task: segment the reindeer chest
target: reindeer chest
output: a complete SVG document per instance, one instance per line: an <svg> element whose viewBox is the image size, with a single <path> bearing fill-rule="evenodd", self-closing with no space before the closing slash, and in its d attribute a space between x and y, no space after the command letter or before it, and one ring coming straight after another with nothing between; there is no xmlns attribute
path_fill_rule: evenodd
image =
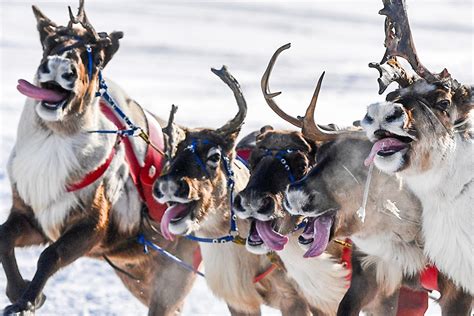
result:
<svg viewBox="0 0 474 316"><path fill-rule="evenodd" d="M289 275L295 280L303 292L306 298L311 305L322 310L328 315L333 315L337 309L339 303L347 290L349 283L346 279L349 271L336 262L329 254L324 253L320 256L309 259L303 257L305 251L298 245L298 241L295 235L293 235L283 250L278 252L278 254L284 263Z"/></svg>
<svg viewBox="0 0 474 316"><path fill-rule="evenodd" d="M224 244L201 244L201 249L206 275L206 282L214 294L228 302L234 302L243 306L259 306L262 300L259 293L257 292L256 285L253 280L259 268L259 261L258 256L248 253L243 246L237 245L233 243L228 243Z"/></svg>
<svg viewBox="0 0 474 316"><path fill-rule="evenodd" d="M429 259L437 266L439 270L446 274L459 286L474 296L474 260L473 251L474 243L472 235L473 228L474 190L471 189L469 193L464 198L460 198L453 201L445 198L441 199L426 199L423 203L423 232L425 239L425 252Z"/></svg>
<svg viewBox="0 0 474 316"><path fill-rule="evenodd" d="M38 129L29 135L22 135L16 143L9 162L9 172L11 179L23 201L32 208L36 218L47 236L53 240L57 240L61 228L70 211L78 204L74 194L66 192L66 183L71 174L80 168L77 154L75 150L77 143L77 139L65 138Z"/></svg>

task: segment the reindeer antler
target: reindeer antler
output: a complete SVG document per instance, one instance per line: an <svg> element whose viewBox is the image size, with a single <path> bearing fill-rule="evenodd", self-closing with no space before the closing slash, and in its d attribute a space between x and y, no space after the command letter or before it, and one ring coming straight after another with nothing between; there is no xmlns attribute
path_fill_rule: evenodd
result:
<svg viewBox="0 0 474 316"><path fill-rule="evenodd" d="M397 63L396 56L406 59L416 73L422 78L429 82L434 82L447 77L432 73L421 63L417 54L412 35L408 19L405 0L382 0L384 5L383 9L378 13L386 16L385 23L385 39L384 44L386 50L380 63L372 63L368 66L376 69L380 72L379 85L379 94L383 93L390 83L394 81L398 82L401 87L405 87L419 78L408 76L405 70ZM448 73L444 69L441 74Z"/></svg>
<svg viewBox="0 0 474 316"><path fill-rule="evenodd" d="M265 99L270 108L278 115L283 119L296 126L296 127L303 128L302 121L298 118L296 118L288 114L281 109L273 99L275 97L281 94L281 92L277 92L271 93L269 87L269 78L272 70L277 59L281 52L290 48L292 43L287 43L276 50L272 56L266 69L262 77L261 82L261 88Z"/></svg>
<svg viewBox="0 0 474 316"><path fill-rule="evenodd" d="M174 121L174 117L178 109L177 105L172 104L169 117L167 126L163 129L164 134L168 136L166 143L165 155L168 160L171 160L173 152L174 141L173 126Z"/></svg>
<svg viewBox="0 0 474 316"><path fill-rule="evenodd" d="M386 62L382 64L376 63L369 63L369 67L377 69L379 72L380 77L378 78L379 88L379 94L382 94L390 84L394 81L398 83L401 87L405 87L411 84L419 78L418 76L412 76L408 74L401 66L397 61L396 57L390 57Z"/></svg>
<svg viewBox="0 0 474 316"><path fill-rule="evenodd" d="M239 109L235 117L223 126L216 130L216 132L226 135L236 132L240 129L245 119L247 112L247 105L240 86L238 82L229 72L226 66L222 66L220 70L215 69L211 67L211 71L215 74L225 83L229 86L233 92Z"/></svg>
<svg viewBox="0 0 474 316"><path fill-rule="evenodd" d="M81 24L86 30L94 39L96 43L106 46L112 43L110 39L105 32L105 36L100 36L95 30L88 19L84 7L84 0L79 0L79 6L77 15L75 17L70 6L68 8L70 20L68 24L68 28L72 28L73 24Z"/></svg>
<svg viewBox="0 0 474 316"><path fill-rule="evenodd" d="M273 99L275 97L282 93L280 92L271 93L269 87L269 77L277 58L281 52L291 47L291 44L288 43L277 49L270 60L265 72L261 80L261 86L266 102L273 111L282 118L297 127L301 128L304 136L315 141L326 141L335 140L339 135L348 133L351 131L342 130L336 131L324 130L314 122L314 114L318 98L325 72L323 72L319 79L312 98L303 118L299 116L296 118L283 111L276 103Z"/></svg>

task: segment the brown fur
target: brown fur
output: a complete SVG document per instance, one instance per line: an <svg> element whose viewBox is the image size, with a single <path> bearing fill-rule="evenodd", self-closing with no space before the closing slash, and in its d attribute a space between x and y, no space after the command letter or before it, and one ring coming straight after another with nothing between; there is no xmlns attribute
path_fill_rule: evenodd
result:
<svg viewBox="0 0 474 316"><path fill-rule="evenodd" d="M230 310L233 315L256 315L260 313L260 305L265 304L281 310L284 315L291 315L295 313L299 315L309 315L310 311L306 302L298 293L294 284L281 269L273 272L260 282L254 283L253 278L270 267L270 260L265 256L259 256L248 253L243 246L233 243L228 243L219 245L203 243L201 246L204 264L206 268L206 281L215 295L225 300ZM188 192L180 198L192 199L190 204L193 223L192 230L197 236L211 238L228 234L229 230L229 193L226 184L227 179L221 161L216 169L209 167L207 154L211 148L221 148L223 157L228 157L232 160L235 155L234 144L237 132L222 135L213 130L207 129L186 130L186 138L177 145L176 154L168 165L164 174L155 184L155 188L160 187L160 183L166 181L185 181ZM240 191L245 185L248 179L248 172L240 163L230 162L235 173L236 191ZM246 222L238 221L239 230L246 231ZM187 149L196 139L198 144L193 152ZM204 166L197 163L197 159L201 160ZM210 143L203 143L204 139Z"/></svg>
<svg viewBox="0 0 474 316"><path fill-rule="evenodd" d="M197 243L182 239L170 242L157 235L143 223L128 223L134 229L122 230L118 222L118 210L111 205L110 188L115 176L121 176L120 183L123 195L138 196L136 189L128 190L132 184L125 161L123 144L117 148L117 153L111 165L117 172L107 172L98 180L85 189L75 193L79 203L71 209L67 210L67 215L62 223L58 224L59 238L52 240L48 238L39 221L35 212L49 210L34 210L19 193L13 180L12 193L12 205L9 217L0 227L0 257L7 279L7 296L13 304L5 309L6 314L38 309L44 302L42 291L47 280L56 272L82 256L88 256L101 259L106 255L115 265L139 280L135 280L119 271L115 271L128 289L144 304L149 306L149 315L173 315L181 306L196 276L156 252L145 254L142 246L136 242L137 233L142 233L159 245L187 262L192 262L193 253L198 247ZM94 65L91 83L86 72L87 57L83 45L70 50L68 55L78 75L74 80L75 93L72 93L66 105L64 119L52 122L43 121L35 112L34 124L30 128L39 128L50 133L71 137L79 132L84 133L83 129L93 129L95 123L105 119L100 114L96 106L97 74L98 66L105 66L117 49L119 33L111 33L111 45L104 47L95 46L94 55L98 62ZM91 41L90 35L77 25L72 29L56 25L34 7L44 51L42 63L55 51L71 44L70 35L82 36L85 42ZM13 248L40 244L48 245L39 258L37 270L31 282L23 279L18 268ZM67 183L73 183L83 178L88 171L96 169L109 153L106 144L96 152L80 153L80 170L75 170L67 176ZM121 90L115 86L108 89L118 100L123 108L139 126L146 127L143 110ZM136 209L126 210L139 215L144 207L143 203ZM137 147L143 149L146 145L142 142L137 142Z"/></svg>

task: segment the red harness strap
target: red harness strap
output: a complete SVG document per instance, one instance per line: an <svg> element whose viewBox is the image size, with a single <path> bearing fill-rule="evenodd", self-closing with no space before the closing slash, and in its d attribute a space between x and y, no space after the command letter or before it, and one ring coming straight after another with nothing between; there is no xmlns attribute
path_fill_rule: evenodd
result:
<svg viewBox="0 0 474 316"><path fill-rule="evenodd" d="M422 285L425 289L430 291L434 290L439 291L438 276L439 272L435 265L427 265L421 274L420 279Z"/></svg>
<svg viewBox="0 0 474 316"><path fill-rule="evenodd" d="M124 143L126 160L130 170L130 175L138 191L140 196L147 206L151 217L155 221L160 222L166 208L166 206L159 203L154 199L152 192L153 184L160 174L164 163L163 157L154 149L147 147L143 167L140 163L129 138L124 137L120 140ZM81 189L91 184L101 177L110 165L116 152L115 148L113 148L108 158L103 164L93 171L87 174L81 181L67 186L67 191L70 192ZM164 144L163 135L159 126L155 119L151 115L144 111L148 125L148 131L151 142L159 148L164 148ZM100 108L103 114L119 129L125 129L125 125L121 121L102 99L100 102Z"/></svg>
<svg viewBox="0 0 474 316"><path fill-rule="evenodd" d="M110 165L116 152L115 148L113 147L108 157L105 162L96 169L87 174L82 180L76 183L71 184L66 187L67 192L71 192L82 189L82 188L86 187L94 182L103 175Z"/></svg>
<svg viewBox="0 0 474 316"><path fill-rule="evenodd" d="M122 140L124 144L126 159L130 169L130 174L135 185L142 199L148 207L150 217L155 221L160 222L163 215L167 207L159 203L154 199L152 192L152 187L154 182L159 176L164 163L163 157L155 150L149 147L147 148L143 168L140 164L129 138L125 137ZM148 126L148 131L151 142L159 148L164 149L164 144L163 135L155 119L144 110L145 115ZM119 129L125 129L124 125L111 109L101 100L100 104L101 110L106 117Z"/></svg>

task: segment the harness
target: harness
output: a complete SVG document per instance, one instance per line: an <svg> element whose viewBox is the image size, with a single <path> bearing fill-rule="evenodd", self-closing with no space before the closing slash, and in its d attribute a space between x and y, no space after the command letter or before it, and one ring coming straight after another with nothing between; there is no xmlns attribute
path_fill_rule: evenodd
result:
<svg viewBox="0 0 474 316"><path fill-rule="evenodd" d="M100 166L86 175L82 180L67 186L67 192L72 192L83 188L93 183L103 175L110 165L117 151L116 149L119 143L123 142L125 150L125 157L130 170L130 174L133 181L142 200L146 204L152 219L159 222L163 216L166 206L157 202L152 193L152 187L155 180L157 179L164 164L163 151L164 145L163 134L156 120L146 110L142 110L148 126L148 132L133 123L131 119L125 114L108 92L108 88L102 75L101 69L99 72L99 90L95 95L102 98L99 103L100 109L104 116L116 126L118 130L102 130L90 131L90 133L113 134L117 134L117 143L112 149L106 161ZM143 163L140 162L133 145L129 138L131 136L138 136L143 139L152 150L147 148ZM86 51L88 55L88 75L90 80L92 75L92 49L90 45L86 45ZM62 49L65 51L76 46L75 44Z"/></svg>
<svg viewBox="0 0 474 316"><path fill-rule="evenodd" d="M185 237L191 240L204 243L223 243L232 242L243 245L245 244L245 240L239 234L236 221L236 216L233 209L234 192L235 182L234 173L230 165L230 159L226 156L221 156L222 166L225 172L227 180L227 187L229 194L230 216L230 225L229 234L224 236L212 238L200 237L193 235L186 235ZM204 145L212 145L218 147L214 143L207 139L192 139L190 144L184 149L191 152L196 162L208 177L209 174L204 163L197 153L196 151L199 144Z"/></svg>
<svg viewBox="0 0 474 316"><path fill-rule="evenodd" d="M164 164L164 139L161 128L155 118L147 110L142 109L148 128L148 132L136 125L132 121L122 110L108 92L108 88L99 68L98 72L99 89L95 97L101 97L99 103L100 109L104 116L116 126L118 130L101 130L89 131L90 133L111 134L117 134L117 141L105 162L94 170L85 175L83 179L66 187L67 192L73 192L86 187L98 180L107 170L116 154L118 145L123 142L125 150L125 158L129 168L130 175L142 201L146 204L148 213L141 217L149 215L154 221L160 222L167 206L159 203L153 196L153 184L159 176ZM184 268L204 277L197 269L201 261L199 247L194 255L195 259L193 267L154 243L146 239L142 233L136 237L136 242L144 246L144 253L148 253L148 248L152 248ZM142 163L140 162L133 145L129 137L139 136L148 146ZM92 80L93 62L92 49L90 45L85 45L88 58L87 63L89 82ZM138 279L116 266L104 255L104 259L116 270L133 279ZM64 48L60 52L69 50L84 44L79 38L77 43Z"/></svg>
<svg viewBox="0 0 474 316"><path fill-rule="evenodd" d="M287 173L290 184L294 184L296 182L296 178L293 174L290 166L285 158L285 155L288 154L295 152L296 152L300 151L296 149L284 149L280 150L276 149L266 149L266 151L263 157L273 157L277 159L283 166Z"/></svg>

